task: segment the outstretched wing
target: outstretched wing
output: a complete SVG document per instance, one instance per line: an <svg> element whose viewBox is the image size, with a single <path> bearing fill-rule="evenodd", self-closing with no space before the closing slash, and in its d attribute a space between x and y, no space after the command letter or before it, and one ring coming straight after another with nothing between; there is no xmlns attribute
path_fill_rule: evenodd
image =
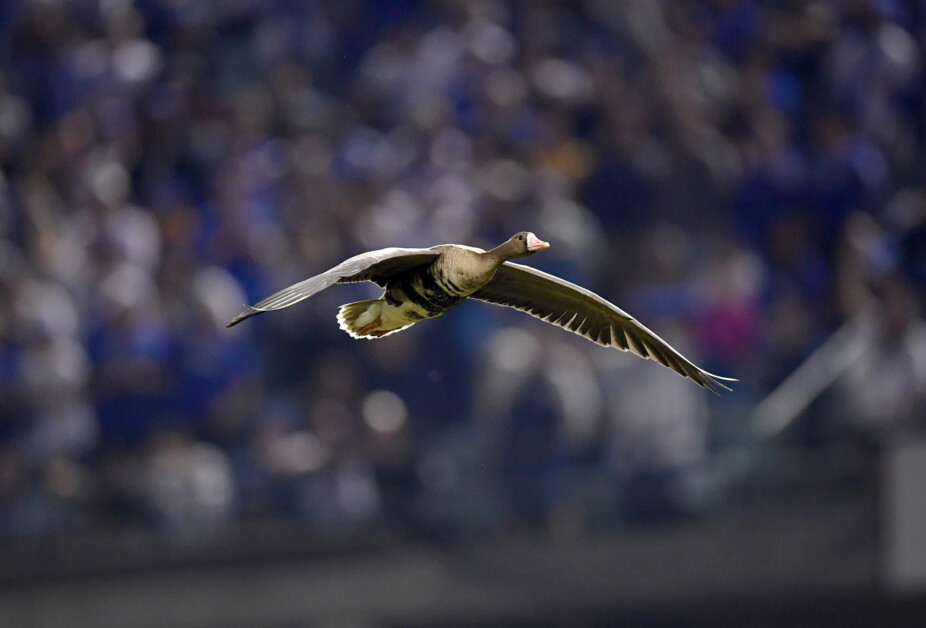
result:
<svg viewBox="0 0 926 628"><path fill-rule="evenodd" d="M506 262L500 267L492 280L480 290L472 294L471 298L514 308L583 336L603 346L613 346L625 351L630 351L645 359L652 359L716 393L720 387L729 390L721 381L738 381L709 373L698 367L630 315L591 291L549 274L527 266Z"/></svg>
<svg viewBox="0 0 926 628"><path fill-rule="evenodd" d="M389 278L416 267L429 264L441 253L433 249L417 249L392 247L363 253L348 259L327 271L286 288L272 295L252 306L246 306L245 310L230 321L227 327L231 327L244 320L260 313L282 309L299 302L337 283L347 283L369 281L385 287Z"/></svg>

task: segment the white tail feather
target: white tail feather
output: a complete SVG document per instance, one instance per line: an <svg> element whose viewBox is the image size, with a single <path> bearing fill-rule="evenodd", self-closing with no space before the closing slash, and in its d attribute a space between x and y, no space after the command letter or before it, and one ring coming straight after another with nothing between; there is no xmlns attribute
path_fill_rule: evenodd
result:
<svg viewBox="0 0 926 628"><path fill-rule="evenodd" d="M338 326L353 338L374 339L385 337L408 327L412 323L405 321L392 321L395 312L389 312L390 308L385 301L378 299L349 303L340 306L337 316ZM375 326L365 332L360 331L378 320L381 321Z"/></svg>

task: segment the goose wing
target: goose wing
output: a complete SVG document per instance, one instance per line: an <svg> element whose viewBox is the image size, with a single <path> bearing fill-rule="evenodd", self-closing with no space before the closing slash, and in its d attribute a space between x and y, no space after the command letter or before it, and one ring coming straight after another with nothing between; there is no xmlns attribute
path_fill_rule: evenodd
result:
<svg viewBox="0 0 926 628"><path fill-rule="evenodd" d="M440 255L440 251L433 249L418 249L392 247L360 254L350 258L325 272L288 287L266 298L253 306L246 306L245 310L229 322L227 327L231 327L252 316L265 312L283 309L314 295L336 283L348 283L370 281L385 287L390 278L416 267L429 264Z"/></svg>
<svg viewBox="0 0 926 628"><path fill-rule="evenodd" d="M625 351L630 351L645 359L652 359L716 393L720 387L729 390L721 381L738 381L709 373L698 367L626 312L594 293L570 282L533 268L509 262L505 262L486 286L470 296L475 299L514 308L583 336L603 346L613 346Z"/></svg>

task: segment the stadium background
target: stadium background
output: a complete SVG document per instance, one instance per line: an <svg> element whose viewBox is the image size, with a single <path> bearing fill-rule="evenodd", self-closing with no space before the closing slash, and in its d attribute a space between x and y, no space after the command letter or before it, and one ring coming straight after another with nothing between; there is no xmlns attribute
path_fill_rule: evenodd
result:
<svg viewBox="0 0 926 628"><path fill-rule="evenodd" d="M926 420L926 98L923 84L926 7L922 1L585 1L7 0L0 13L0 625L401 626L469 622L503 625L901 625L922 616L926 558L909 551L909 480ZM740 378L734 392L715 397L654 364L595 345L511 311L473 303L382 342L352 342L333 320L337 305L373 293L362 287L337 287L295 308L224 329L240 307L369 248L455 242L489 247L524 228L553 243L530 263L589 287L628 310L710 371Z"/></svg>

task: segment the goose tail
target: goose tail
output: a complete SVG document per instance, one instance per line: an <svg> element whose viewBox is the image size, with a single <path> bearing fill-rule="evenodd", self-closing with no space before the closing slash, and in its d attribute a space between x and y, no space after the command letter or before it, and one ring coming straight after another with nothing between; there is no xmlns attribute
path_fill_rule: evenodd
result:
<svg viewBox="0 0 926 628"><path fill-rule="evenodd" d="M392 316L385 301L381 299L348 303L340 306L337 316L339 327L354 338L374 339L381 338L406 328L411 324L405 321L397 322L391 320Z"/></svg>

